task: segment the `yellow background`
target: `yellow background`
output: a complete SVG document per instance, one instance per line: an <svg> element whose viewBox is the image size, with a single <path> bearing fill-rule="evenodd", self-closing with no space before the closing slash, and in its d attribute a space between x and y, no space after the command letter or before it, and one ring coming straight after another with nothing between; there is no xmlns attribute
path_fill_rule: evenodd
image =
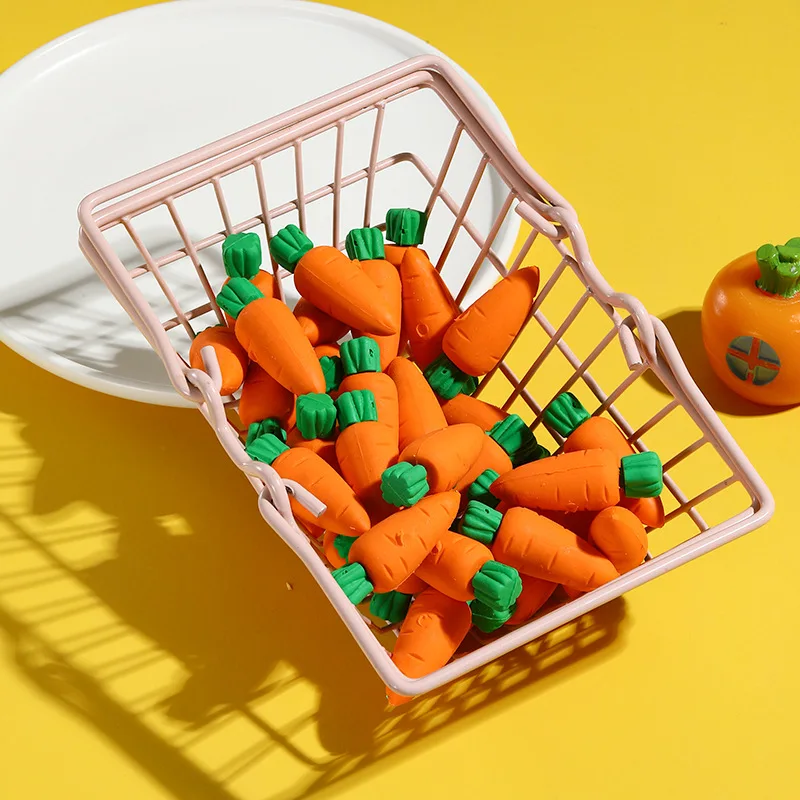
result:
<svg viewBox="0 0 800 800"><path fill-rule="evenodd" d="M796 797L798 792L797 725L800 703L797 682L800 541L795 516L799 411L762 415L724 394L706 375L691 313L677 316L676 337L728 426L773 490L780 509L771 525L634 592L593 615L594 638L584 648L550 637L546 646L506 661L511 683L486 672L468 704L448 704L448 695L386 715L378 682L311 581L276 538L263 535L251 490L219 452L198 414L127 403L71 386L0 348L0 792L3 798L296 798L315 791L319 797L485 797L511 793L546 798ZM615 288L631 292L662 317L699 306L712 273L740 253L800 234L797 82L800 11L795 0L553 3L511 1L349 0L338 4L384 19L429 41L463 65L498 102L526 158L578 208L597 263ZM25 4L3 0L0 69L73 27L140 4L133 0L50 0ZM214 494L196 487L189 468L200 463Z"/></svg>

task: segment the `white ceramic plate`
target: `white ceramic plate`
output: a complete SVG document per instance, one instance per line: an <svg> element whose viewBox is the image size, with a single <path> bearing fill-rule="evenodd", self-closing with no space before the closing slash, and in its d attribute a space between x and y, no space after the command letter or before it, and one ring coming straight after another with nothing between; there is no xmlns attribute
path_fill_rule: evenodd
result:
<svg viewBox="0 0 800 800"><path fill-rule="evenodd" d="M78 251L75 209L82 198L91 191L273 115L412 56L436 51L424 42L392 26L358 14L298 0L201 0L153 6L114 16L75 31L34 52L0 76L0 174L4 183L0 199L0 339L31 361L67 379L113 395L165 405L182 405L159 360ZM493 220L506 194L499 188L478 194L471 208L470 218ZM425 141L445 146L452 133L452 118L437 126L436 117L426 120ZM467 186L475 166L455 160L448 181ZM495 248L505 256L514 242L516 227L507 225ZM496 106L471 78L470 83L493 115L507 128ZM314 169L312 152L307 154L308 169ZM401 140L402 129L391 132Z"/></svg>

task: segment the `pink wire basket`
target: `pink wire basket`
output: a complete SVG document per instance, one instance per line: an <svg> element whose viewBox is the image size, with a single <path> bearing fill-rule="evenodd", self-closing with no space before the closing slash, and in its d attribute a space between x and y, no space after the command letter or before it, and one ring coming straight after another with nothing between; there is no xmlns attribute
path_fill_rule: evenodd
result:
<svg viewBox="0 0 800 800"><path fill-rule="evenodd" d="M278 116L92 193L78 207L80 249L162 360L175 390L204 415L226 453L256 488L260 513L312 574L383 681L399 694L416 695L435 689L535 639L618 596L764 524L774 511L769 491L691 379L666 328L633 297L613 291L594 265L576 215L567 201L533 171L452 66L436 56L422 56L407 61ZM294 221L318 242L339 245L350 227L381 224L390 205L425 208L430 216L425 245L462 308L501 276L530 263L541 267L544 282L525 326L506 360L480 382L477 394L523 416L544 445L556 451L562 441L540 425L544 406L561 391L573 391L593 413L611 417L637 450L658 449L664 463L666 526L650 534L651 551L644 564L614 581L571 602L553 603L529 623L488 636L475 635L450 664L415 681L402 674L390 660L391 628L349 602L331 576L315 542L299 527L290 510L289 493L312 511L321 512L321 504L303 488L245 455L235 414L238 397L219 397L220 375L211 350L206 352L206 372L188 367L188 347L197 332L224 319L214 297L222 281L221 242L232 233L254 230L266 241L277 228ZM436 159L392 135L399 114L417 114L422 128L431 103L452 118L453 136ZM215 229L200 230L191 217L202 201L212 204L220 222ZM307 169L309 148L329 148L328 173L321 178ZM349 131L369 125L369 152L347 153ZM293 178L288 189L270 183L271 164L280 158L290 166ZM497 197L495 218L472 215L476 197L487 190ZM451 167L469 156L475 163L467 185L454 183ZM292 275L272 263L285 300L292 300ZM234 183L237 198L247 193L253 205L231 202ZM154 236L149 221L156 214L163 223Z"/></svg>

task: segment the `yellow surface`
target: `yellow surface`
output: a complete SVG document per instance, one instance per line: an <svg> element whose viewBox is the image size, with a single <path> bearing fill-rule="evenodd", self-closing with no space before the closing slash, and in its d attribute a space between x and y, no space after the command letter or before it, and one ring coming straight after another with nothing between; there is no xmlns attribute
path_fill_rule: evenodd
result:
<svg viewBox="0 0 800 800"><path fill-rule="evenodd" d="M740 252L798 234L797 57L800 12L795 1L549 3L348 0L340 4L382 18L427 39L460 62L496 98L524 154L579 210L597 262L614 287L638 295L654 313L672 316L676 333L734 434L773 489L780 509L770 526L646 586L595 614L585 640L571 628L470 683L466 701L453 700L459 689L387 716L379 684L318 591L284 547L261 528L250 489L219 452L197 414L138 405L91 393L44 373L0 347L0 524L0 798L21 798L294 798L307 795L399 798L525 796L548 798L788 798L797 796L797 682L800 539L795 521L799 411L760 416L721 393L702 372L695 310L714 271ZM0 30L0 68L79 24L138 5L134 0L5 2ZM189 470L199 463L215 493L196 489Z"/></svg>

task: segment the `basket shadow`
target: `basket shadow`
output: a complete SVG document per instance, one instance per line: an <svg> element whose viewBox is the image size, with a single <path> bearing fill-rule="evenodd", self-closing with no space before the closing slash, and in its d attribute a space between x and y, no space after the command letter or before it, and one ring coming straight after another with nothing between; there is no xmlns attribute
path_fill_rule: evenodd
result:
<svg viewBox="0 0 800 800"><path fill-rule="evenodd" d="M625 607L622 598L428 697L388 713L379 681L313 580L258 515L252 489L223 456L201 416L189 410L153 407L106 397L67 383L31 365L0 346L0 369L9 388L0 398L0 411L13 419L28 460L12 449L6 453L6 474L23 476L35 464L24 510L0 501L0 525L17 551L34 555L45 564L44 578L0 571L0 624L7 633L13 660L29 679L106 736L178 798L295 798L319 791L455 729L454 723L475 724L517 696L533 695L577 674L621 647ZM81 588L79 605L49 589L29 611L10 601L6 587L31 593L54 582ZM291 762L293 776L285 786L273 785L274 759Z"/></svg>
<svg viewBox="0 0 800 800"><path fill-rule="evenodd" d="M147 344L125 312L116 302L80 253L77 258L52 265L43 281L28 282L18 296L0 297L0 317L12 324L18 323L34 341L44 342L51 353L109 376L159 387L166 391L173 390L158 356ZM150 243L155 252L173 249L178 243L165 232L154 231ZM187 280L176 277L171 282L173 290L181 296L189 296L196 287ZM205 260L206 269L213 260L210 252ZM135 262L130 256L126 260L133 266ZM216 275L223 270L220 262Z"/></svg>
<svg viewBox="0 0 800 800"><path fill-rule="evenodd" d="M730 390L725 385L714 373L708 361L702 341L701 324L701 313L699 309L678 309L661 318L671 335L692 377L700 390L717 412L734 416L757 416L775 413L784 409L761 406L740 397ZM649 384L663 393L667 394L665 387L649 369L643 377Z"/></svg>

